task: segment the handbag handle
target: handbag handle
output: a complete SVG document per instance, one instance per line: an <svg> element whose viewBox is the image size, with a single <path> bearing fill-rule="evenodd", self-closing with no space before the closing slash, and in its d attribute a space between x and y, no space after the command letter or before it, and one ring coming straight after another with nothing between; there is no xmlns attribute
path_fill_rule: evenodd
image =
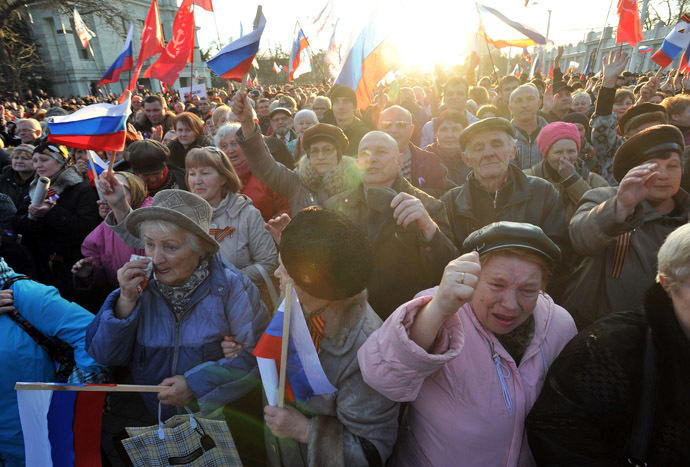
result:
<svg viewBox="0 0 690 467"><path fill-rule="evenodd" d="M158 423L159 427L157 431L159 439L163 440L165 439L164 428L164 424L161 418L162 414L162 403L163 402L159 401L158 408ZM190 425L192 429L196 429L198 426L197 420L195 419L192 411L185 405L184 408L190 416Z"/></svg>
<svg viewBox="0 0 690 467"><path fill-rule="evenodd" d="M184 406L185 411L190 415L190 427L195 431L199 432L201 446L188 454L184 456L172 457L167 458L170 465L186 465L200 458L207 451L216 447L216 445L212 438L208 435L200 424L198 424L193 412L186 406ZM160 440L165 440L164 425L161 419L162 409L162 404L159 400L158 409L158 421L159 427L157 431Z"/></svg>
<svg viewBox="0 0 690 467"><path fill-rule="evenodd" d="M269 297L272 303L271 302L272 312L279 303L279 299L280 297L276 289L274 284L265 268L261 264L257 263L255 265L259 271L263 279L267 286Z"/></svg>

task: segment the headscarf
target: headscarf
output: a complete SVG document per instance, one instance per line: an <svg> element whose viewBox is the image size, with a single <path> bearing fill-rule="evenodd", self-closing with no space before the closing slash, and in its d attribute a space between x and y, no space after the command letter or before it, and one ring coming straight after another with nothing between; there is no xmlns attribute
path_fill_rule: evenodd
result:
<svg viewBox="0 0 690 467"><path fill-rule="evenodd" d="M116 174L122 176L126 179L131 195L131 207L133 210L138 209L147 197L148 195L148 190L146 184L137 176L128 172L116 172Z"/></svg>

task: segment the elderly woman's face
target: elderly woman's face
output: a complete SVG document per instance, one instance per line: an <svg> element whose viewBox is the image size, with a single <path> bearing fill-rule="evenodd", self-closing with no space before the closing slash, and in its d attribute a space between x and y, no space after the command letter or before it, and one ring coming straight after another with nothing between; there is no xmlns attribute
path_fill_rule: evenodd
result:
<svg viewBox="0 0 690 467"><path fill-rule="evenodd" d="M235 137L235 133L226 135L220 143L219 148L230 160L232 165L236 168L245 161L245 156L242 149L237 142Z"/></svg>
<svg viewBox="0 0 690 467"><path fill-rule="evenodd" d="M189 191L201 197L214 207L218 205L222 200L222 196L223 180L218 172L214 167L203 166L199 167L187 167L187 183Z"/></svg>
<svg viewBox="0 0 690 467"><path fill-rule="evenodd" d="M318 122L310 115L304 115L299 118L295 123L295 129L298 135L302 134L309 128L316 125Z"/></svg>
<svg viewBox="0 0 690 467"><path fill-rule="evenodd" d="M585 116L588 112L590 107L589 101L586 96L578 95L573 101L571 106L572 110L578 113L585 114Z"/></svg>
<svg viewBox="0 0 690 467"><path fill-rule="evenodd" d="M540 267L536 263L516 257L497 255L482 265L479 280L472 299L472 304L476 317L485 329L496 334L506 334L512 331L526 321L535 308L542 284L542 273Z"/></svg>
<svg viewBox="0 0 690 467"><path fill-rule="evenodd" d="M11 161L12 169L18 172L30 172L34 171L32 159L32 155L24 151L16 151L12 156Z"/></svg>
<svg viewBox="0 0 690 467"><path fill-rule="evenodd" d="M63 167L56 159L51 156L39 153L35 153L32 158L34 169L39 176L47 177L50 178L59 172Z"/></svg>
<svg viewBox="0 0 690 467"><path fill-rule="evenodd" d="M144 225L142 238L145 244L145 252L146 256L152 257L157 280L166 285L177 286L184 284L199 265L200 255L193 250L188 244L185 230L177 229L167 233L155 225Z"/></svg>
<svg viewBox="0 0 690 467"><path fill-rule="evenodd" d="M310 164L314 169L318 175L323 176L325 175L336 167L338 163L338 151L334 144L329 141L316 141L311 144L307 150L307 154Z"/></svg>

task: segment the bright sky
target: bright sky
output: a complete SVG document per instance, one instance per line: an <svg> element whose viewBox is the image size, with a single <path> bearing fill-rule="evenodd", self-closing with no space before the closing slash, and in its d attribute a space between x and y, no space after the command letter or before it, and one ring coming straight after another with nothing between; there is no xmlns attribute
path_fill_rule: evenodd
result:
<svg viewBox="0 0 690 467"><path fill-rule="evenodd" d="M424 70L430 70L436 58L448 64L461 63L470 49L477 26L477 13L473 1L465 0L334 0L334 18L340 18L335 37L344 44L362 22L371 17L370 12L376 4L386 3L396 5L385 9L387 16L381 24L391 21L401 25L395 32L395 40L403 52L402 65L418 65ZM590 30L602 30L611 0L530 0L528 7L524 9L524 0L484 0L483 4L495 8L514 21L520 22L546 35L548 16L547 10L552 10L549 38L557 45L580 42ZM329 0L264 0L262 4L267 23L261 42L260 54L266 52L280 43L289 53L294 32L295 22L299 21L314 49L327 48L332 29L317 36L309 32L309 26ZM214 0L214 9L218 30L217 34L213 14L197 8L195 12L197 20L199 41L202 48L217 40L219 32L222 41L239 38L241 21L245 32L251 31L257 3L231 0ZM616 25L618 20L616 9L617 2L613 1L608 25ZM489 34L493 23L482 15ZM513 49L513 55L520 52Z"/></svg>

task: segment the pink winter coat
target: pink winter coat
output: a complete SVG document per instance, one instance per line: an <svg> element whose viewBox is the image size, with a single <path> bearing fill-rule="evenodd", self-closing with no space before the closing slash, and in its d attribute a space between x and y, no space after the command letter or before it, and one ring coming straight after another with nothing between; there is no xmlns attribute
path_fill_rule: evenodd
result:
<svg viewBox="0 0 690 467"><path fill-rule="evenodd" d="M391 465L415 466L519 466L535 464L526 439L524 421L541 390L548 368L566 344L577 333L574 321L566 310L555 304L548 295L541 293L534 311L535 334L518 367L493 334L485 330L476 318L471 304L467 304L445 322L429 354L409 339L409 329L417 313L431 300L433 296L422 296L402 305L385 322L382 327L373 333L359 350L358 358L364 381L380 393L395 401L410 402L391 461Z"/></svg>
<svg viewBox="0 0 690 467"><path fill-rule="evenodd" d="M101 284L106 282L112 286L118 287L117 272L124 264L128 262L132 254L144 255L144 251L132 248L128 246L118 237L116 233L102 221L84 240L81 247L81 251L84 258L93 258L94 276L94 284ZM146 207L151 205L152 201L152 197L147 197L143 202L141 207Z"/></svg>

